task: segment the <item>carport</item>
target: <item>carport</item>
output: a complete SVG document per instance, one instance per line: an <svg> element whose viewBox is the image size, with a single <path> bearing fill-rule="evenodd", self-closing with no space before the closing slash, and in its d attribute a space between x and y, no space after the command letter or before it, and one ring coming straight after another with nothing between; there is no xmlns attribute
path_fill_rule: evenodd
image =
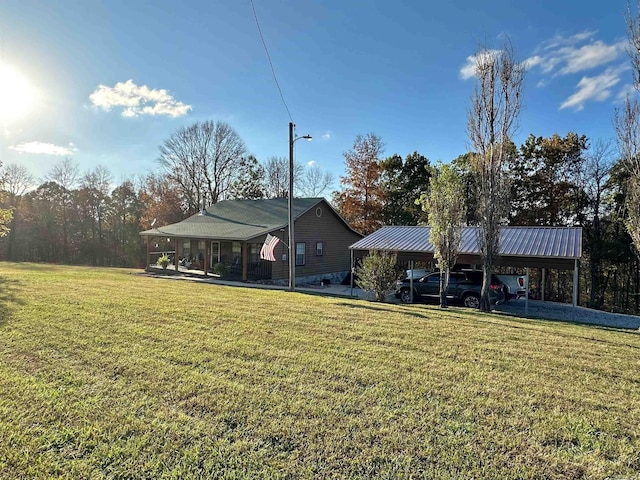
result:
<svg viewBox="0 0 640 480"><path fill-rule="evenodd" d="M527 283L526 289L528 293L529 268L540 268L542 277L541 301L544 300L544 280L547 268L573 271L572 305L577 307L578 297L579 260L582 254L582 227L532 227L506 226L501 228L499 248L499 258L495 261L495 266L525 267L526 271ZM434 261L434 247L429 238L430 226L386 226L367 236L350 246L352 271L355 258L362 258L372 251L388 251L396 253L399 260L413 265L415 261L430 262ZM481 265L478 239L479 227L464 227L460 252L457 263L475 265Z"/></svg>

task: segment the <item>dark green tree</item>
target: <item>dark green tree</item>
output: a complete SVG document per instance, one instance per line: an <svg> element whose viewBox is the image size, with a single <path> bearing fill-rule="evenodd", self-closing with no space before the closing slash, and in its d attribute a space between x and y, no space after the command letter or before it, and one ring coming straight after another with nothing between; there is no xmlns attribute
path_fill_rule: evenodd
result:
<svg viewBox="0 0 640 480"><path fill-rule="evenodd" d="M384 203L382 209L382 217L384 225L415 225L427 223L427 217L417 200L428 190L431 173L430 163L427 157L415 152L406 156L405 160L396 154L381 161L381 187L384 197Z"/></svg>
<svg viewBox="0 0 640 480"><path fill-rule="evenodd" d="M549 137L537 137L531 134L520 148L519 155L510 156L509 167L511 190L511 207L509 213L509 220L511 225L535 225L556 226L580 223L584 220L586 201L581 183L581 176L584 171L588 146L587 136L569 132L564 138L555 133Z"/></svg>

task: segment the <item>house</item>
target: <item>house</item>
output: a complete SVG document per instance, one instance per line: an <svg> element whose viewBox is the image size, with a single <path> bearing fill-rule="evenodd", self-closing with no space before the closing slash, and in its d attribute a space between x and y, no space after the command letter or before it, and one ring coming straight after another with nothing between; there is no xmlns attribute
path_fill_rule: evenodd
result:
<svg viewBox="0 0 640 480"><path fill-rule="evenodd" d="M226 200L207 207L200 212L180 222L147 230L140 233L147 241L147 269L151 266L153 257L166 253L171 257L177 271L180 261L202 271L205 275L213 270L224 271L227 277L244 281L251 280L269 280L277 284L286 284L288 280L288 198L252 200ZM362 238L333 208L324 198L294 198L293 209L296 261L296 283L315 283L328 278L334 283L342 280L350 270L350 257L349 246ZM260 260L260 251L267 234L277 237L279 241L274 250L275 262Z"/></svg>

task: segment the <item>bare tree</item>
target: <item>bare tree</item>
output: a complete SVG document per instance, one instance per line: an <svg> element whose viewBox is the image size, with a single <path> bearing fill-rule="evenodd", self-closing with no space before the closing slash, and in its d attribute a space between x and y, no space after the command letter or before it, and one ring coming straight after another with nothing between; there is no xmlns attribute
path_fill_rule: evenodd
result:
<svg viewBox="0 0 640 480"><path fill-rule="evenodd" d="M264 178L264 190L266 198L284 198L288 197L289 161L286 157L274 157L269 158L264 164L263 167L265 173ZM294 191L300 190L304 180L305 170L304 165L295 161L294 168Z"/></svg>
<svg viewBox="0 0 640 480"><path fill-rule="evenodd" d="M79 170L78 166L70 157L66 157L63 161L55 165L47 175L47 179L56 183L62 187L61 192L61 214L63 242L63 261L68 262L70 257L69 252L70 221L70 212L73 208L73 191L79 180Z"/></svg>
<svg viewBox="0 0 640 480"><path fill-rule="evenodd" d="M631 237L640 259L640 106L636 98L627 95L622 109L616 110L615 119L616 132L622 163L628 178L626 186L626 200L627 214L625 225ZM639 13L634 15L629 4L626 15L627 31L629 42L627 52L631 58L635 91L640 91L640 2L638 2Z"/></svg>
<svg viewBox="0 0 640 480"><path fill-rule="evenodd" d="M79 176L79 170L78 166L70 157L66 157L64 160L54 166L51 171L47 174L46 179L52 181L54 181L69 191L75 188L78 182Z"/></svg>
<svg viewBox="0 0 640 480"><path fill-rule="evenodd" d="M476 86L471 98L471 106L468 112L468 132L470 141L475 153L472 164L478 187L477 198L477 215L479 222L479 243L483 266L483 280L480 309L487 312L491 309L489 294L490 283L493 265L499 251L500 226L505 221L508 205L508 181L504 169L509 156L513 152L511 138L517 126L516 122L521 109L521 95L526 69L522 63L517 62L511 44L507 41L500 50L490 50L483 47L475 56L475 64Z"/></svg>
<svg viewBox="0 0 640 480"><path fill-rule="evenodd" d="M604 199L615 153L612 140L596 140L586 157L584 168L581 174L581 186L585 194L587 210L592 216L592 227L586 230L589 246L588 250L591 275L590 295L589 306L593 308L600 308L604 302L604 293L601 288L603 248L603 235L601 221L603 210Z"/></svg>
<svg viewBox="0 0 640 480"><path fill-rule="evenodd" d="M305 168L300 182L300 195L303 197L311 197L313 198L322 196L334 182L334 177L332 173L328 171L324 171L316 165L312 165Z"/></svg>
<svg viewBox="0 0 640 480"><path fill-rule="evenodd" d="M232 185L243 168L246 151L245 144L235 130L224 122L205 121L195 123L188 127L182 127L172 134L160 147L160 156L158 160L168 176L179 188L188 207L189 214L199 210L203 196L212 204L226 198Z"/></svg>
<svg viewBox="0 0 640 480"><path fill-rule="evenodd" d="M5 190L8 198L8 204L12 217L10 224L11 229L8 233L7 250L7 257L12 260L16 238L16 228L20 220L20 211L19 207L23 196L34 184L34 178L25 166L14 164L10 164L6 166L3 177L4 188L0 188L0 190Z"/></svg>
<svg viewBox="0 0 640 480"><path fill-rule="evenodd" d="M634 99L627 97L621 110L616 110L615 121L616 131L622 164L627 175L627 180L625 191L626 216L625 225L631 237L637 252L640 257L640 104Z"/></svg>
<svg viewBox="0 0 640 480"><path fill-rule="evenodd" d="M30 188L34 186L34 178L25 166L14 164L10 164L6 166L4 173L4 183L5 189L9 195L10 203L12 207L16 207L16 204L19 200Z"/></svg>

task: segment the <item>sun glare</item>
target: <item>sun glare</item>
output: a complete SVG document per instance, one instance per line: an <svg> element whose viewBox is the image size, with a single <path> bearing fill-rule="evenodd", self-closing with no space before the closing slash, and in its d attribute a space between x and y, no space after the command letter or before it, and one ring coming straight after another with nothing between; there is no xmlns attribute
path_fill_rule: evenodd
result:
<svg viewBox="0 0 640 480"><path fill-rule="evenodd" d="M16 70L5 64L0 63L0 121L10 121L19 119L29 112L35 102L35 93L27 78Z"/></svg>

